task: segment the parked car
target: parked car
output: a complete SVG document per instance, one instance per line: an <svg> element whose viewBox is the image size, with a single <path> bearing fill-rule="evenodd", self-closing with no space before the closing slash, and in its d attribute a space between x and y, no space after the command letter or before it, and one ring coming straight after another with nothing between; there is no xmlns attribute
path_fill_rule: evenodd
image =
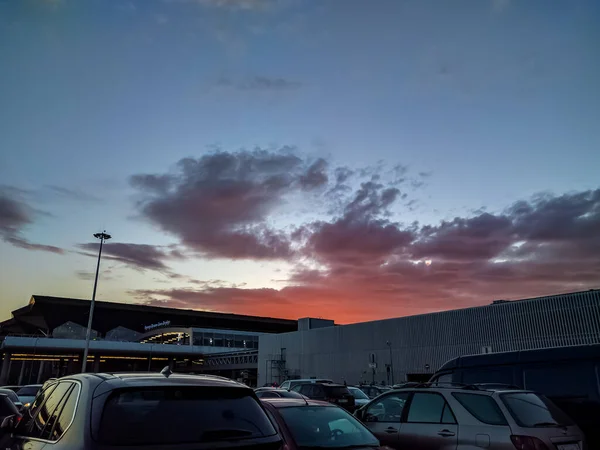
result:
<svg viewBox="0 0 600 450"><path fill-rule="evenodd" d="M380 396L354 413L379 439L382 444L398 449L463 450L475 448L488 448L498 450L587 450L583 433L566 414L547 398L531 391L497 387L486 389L473 386L451 386L431 385L430 387L408 388L392 391Z"/></svg>
<svg viewBox="0 0 600 450"><path fill-rule="evenodd" d="M33 385L27 385L22 387L16 392L19 398L20 402L24 405L28 406L35 398L42 386L41 384L35 384Z"/></svg>
<svg viewBox="0 0 600 450"><path fill-rule="evenodd" d="M348 386L348 390L353 396L355 400L355 406L358 407L362 406L366 404L370 401L370 398L359 388L352 386Z"/></svg>
<svg viewBox="0 0 600 450"><path fill-rule="evenodd" d="M128 446L138 448L193 449L255 449L280 450L282 440L268 417L262 404L255 396L253 390L240 383L220 377L176 374L164 370L160 373L102 374L83 373L65 377L48 384L39 394L18 425L12 432L10 444L4 447L19 449L86 450L107 449Z"/></svg>
<svg viewBox="0 0 600 450"><path fill-rule="evenodd" d="M304 399L305 397L301 394L297 392L285 390L286 389L256 389L255 392L256 396L261 399L270 398L285 398Z"/></svg>
<svg viewBox="0 0 600 450"><path fill-rule="evenodd" d="M532 390L544 394L570 416L583 431L591 449L600 449L600 386L597 376L600 372L600 344L574 346L463 356L449 361L441 367L431 379L432 382L450 382L470 384L477 383L503 383L517 386L522 389Z"/></svg>
<svg viewBox="0 0 600 450"><path fill-rule="evenodd" d="M310 383L293 386L292 391L297 392L309 398L309 399L320 400L332 403L352 412L355 408L355 399L346 386L332 383Z"/></svg>
<svg viewBox="0 0 600 450"><path fill-rule="evenodd" d="M300 384L313 383L333 383L333 381L329 379L325 379L321 378L320 379L314 378L316 379L305 379L287 380L282 383L278 388L290 390L295 386Z"/></svg>
<svg viewBox="0 0 600 450"><path fill-rule="evenodd" d="M16 393L12 390L3 388L0 388L0 395L6 395L12 402L17 408L21 412L23 408L23 405L20 400Z"/></svg>
<svg viewBox="0 0 600 450"><path fill-rule="evenodd" d="M378 439L361 423L343 409L326 402L311 400L287 399L267 399L262 401L277 427L285 443L287 449L291 450L302 449L342 449L346 448L375 449L381 449Z"/></svg>
<svg viewBox="0 0 600 450"><path fill-rule="evenodd" d="M418 387L418 386L423 383L415 382L402 382L404 383L394 384L392 388L393 389L400 389L412 387Z"/></svg>
<svg viewBox="0 0 600 450"><path fill-rule="evenodd" d="M370 399L375 398L385 392L389 391L390 389L391 388L385 386L367 385L360 385L358 386Z"/></svg>
<svg viewBox="0 0 600 450"><path fill-rule="evenodd" d="M0 386L1 389L9 389L16 393L22 386L18 385L7 385L5 386Z"/></svg>

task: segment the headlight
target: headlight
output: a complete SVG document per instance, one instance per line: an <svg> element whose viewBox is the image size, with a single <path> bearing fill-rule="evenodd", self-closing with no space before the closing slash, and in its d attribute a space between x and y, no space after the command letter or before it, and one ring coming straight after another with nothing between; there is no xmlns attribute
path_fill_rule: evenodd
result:
<svg viewBox="0 0 600 450"><path fill-rule="evenodd" d="M30 404L32 403L25 403L23 406L26 408L32 405Z"/></svg>

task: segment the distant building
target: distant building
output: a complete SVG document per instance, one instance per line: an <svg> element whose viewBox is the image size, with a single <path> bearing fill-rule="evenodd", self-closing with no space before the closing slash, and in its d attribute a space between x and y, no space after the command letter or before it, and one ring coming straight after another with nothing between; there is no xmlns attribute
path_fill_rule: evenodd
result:
<svg viewBox="0 0 600 450"><path fill-rule="evenodd" d="M244 380L251 384L256 383L258 338L264 333L277 333L297 330L297 321L282 319L108 302L96 302L88 366L89 370L105 372L131 370L159 370L168 364L178 371L194 373L199 372L210 372ZM2 360L0 383L18 384L39 382L49 378L77 372L81 369L90 302L86 300L33 295L27 305L12 312L13 317L0 323L0 349Z"/></svg>
<svg viewBox="0 0 600 450"><path fill-rule="evenodd" d="M393 381L426 381L445 362L458 356L473 354L600 343L600 290L593 290L515 301L494 301L492 305L340 326L327 326L316 329L299 325L298 331L272 335L262 335L259 339L259 385L294 378L323 377L350 383L372 382L389 384Z"/></svg>

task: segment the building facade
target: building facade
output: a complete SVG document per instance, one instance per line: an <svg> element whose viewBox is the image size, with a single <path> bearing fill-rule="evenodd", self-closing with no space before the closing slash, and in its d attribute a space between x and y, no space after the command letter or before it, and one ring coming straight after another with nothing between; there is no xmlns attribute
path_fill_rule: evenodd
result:
<svg viewBox="0 0 600 450"><path fill-rule="evenodd" d="M450 359L463 355L600 343L600 289L582 292L514 301L496 301L492 305L348 325L304 329L299 325L299 331L273 335L264 335L259 338L258 384L280 382L288 378L323 377L346 383L372 382L390 384L394 382L427 380L438 368Z"/></svg>
<svg viewBox="0 0 600 450"><path fill-rule="evenodd" d="M96 372L133 371L157 371L168 365L177 371L192 373L213 373L244 381L252 385L256 383L258 340L261 334L298 330L297 321L281 319L107 302L96 302L87 366L88 370ZM38 383L52 377L57 377L79 372L82 367L90 302L86 300L33 295L27 305L12 312L12 317L0 323L0 384L25 384Z"/></svg>

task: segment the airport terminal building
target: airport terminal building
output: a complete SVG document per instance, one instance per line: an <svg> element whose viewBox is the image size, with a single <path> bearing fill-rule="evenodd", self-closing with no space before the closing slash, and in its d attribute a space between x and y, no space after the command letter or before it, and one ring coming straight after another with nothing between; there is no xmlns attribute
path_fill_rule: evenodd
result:
<svg viewBox="0 0 600 450"><path fill-rule="evenodd" d="M180 372L218 374L256 384L258 341L260 335L293 331L297 330L297 321L282 319L169 308L143 305L106 302L96 302L88 360L87 370L99 372L160 370L167 365ZM43 381L48 378L75 373L81 370L90 305L88 300L33 295L27 305L12 312L12 317L0 323L0 355L2 359L0 384L29 384Z"/></svg>
<svg viewBox="0 0 600 450"><path fill-rule="evenodd" d="M318 327L301 327L296 331L278 334L263 335L259 338L258 385L294 378L324 377L353 384L363 381L389 384L405 381L425 381L448 360L463 355L600 343L600 289L581 292L513 301L497 301L485 306L340 326L324 322Z"/></svg>

